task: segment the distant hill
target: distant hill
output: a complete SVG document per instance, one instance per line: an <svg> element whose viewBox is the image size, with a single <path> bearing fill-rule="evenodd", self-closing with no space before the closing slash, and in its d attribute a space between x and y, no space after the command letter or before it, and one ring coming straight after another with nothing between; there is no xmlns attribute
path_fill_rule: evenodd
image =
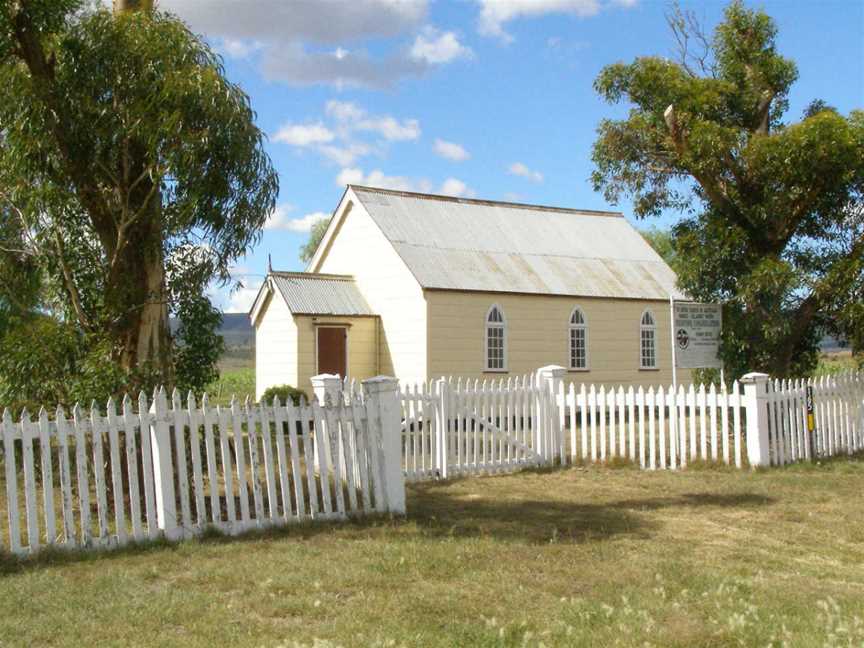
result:
<svg viewBox="0 0 864 648"><path fill-rule="evenodd" d="M246 313L223 313L223 322L218 334L223 336L228 350L237 349L253 349L255 336L253 327ZM172 318L170 324L171 330L175 332L180 322L175 318Z"/></svg>
<svg viewBox="0 0 864 648"><path fill-rule="evenodd" d="M254 348L255 332L247 313L224 313L222 326L219 333L224 337L226 345L229 349L234 348Z"/></svg>

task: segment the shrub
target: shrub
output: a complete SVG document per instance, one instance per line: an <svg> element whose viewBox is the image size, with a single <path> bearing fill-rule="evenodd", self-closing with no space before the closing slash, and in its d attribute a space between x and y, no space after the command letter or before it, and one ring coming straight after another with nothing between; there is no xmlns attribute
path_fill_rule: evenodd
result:
<svg viewBox="0 0 864 648"><path fill-rule="evenodd" d="M262 395L261 402L270 404L277 395L282 403L287 403L290 398L294 405L298 405L300 400L300 396L306 396L305 392L292 386L287 385L278 385L269 387Z"/></svg>

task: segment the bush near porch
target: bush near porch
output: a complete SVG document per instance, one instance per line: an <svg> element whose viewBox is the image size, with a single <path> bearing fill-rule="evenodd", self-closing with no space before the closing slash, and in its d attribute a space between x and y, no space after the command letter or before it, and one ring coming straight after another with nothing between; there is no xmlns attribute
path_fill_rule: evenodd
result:
<svg viewBox="0 0 864 648"><path fill-rule="evenodd" d="M16 645L177 642L189 645L385 646L762 645L861 645L864 635L864 459L860 456L756 472L716 469L635 473L635 469L579 468L409 485L408 520L297 527L281 532L224 541L217 538L85 556L46 555L31 562L5 561L0 582L0 638Z"/></svg>

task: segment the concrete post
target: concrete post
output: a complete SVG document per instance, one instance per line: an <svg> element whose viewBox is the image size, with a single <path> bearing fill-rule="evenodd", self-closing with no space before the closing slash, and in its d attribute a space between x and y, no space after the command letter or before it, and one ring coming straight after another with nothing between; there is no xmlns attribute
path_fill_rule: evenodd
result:
<svg viewBox="0 0 864 648"><path fill-rule="evenodd" d="M542 412L540 420L539 432L543 438L539 446L542 450L542 455L545 461L552 463L556 455L563 453L563 417L560 413L558 401L558 395L562 385L566 369L556 365L548 365L537 370L538 386L545 389L546 393L538 408L538 412Z"/></svg>
<svg viewBox="0 0 864 648"><path fill-rule="evenodd" d="M182 535L182 530L177 523L177 518L171 443L171 438L168 419L167 397L164 387L155 391L150 413L153 417L150 428L153 470L157 523L165 538L171 540L179 539Z"/></svg>
<svg viewBox="0 0 864 648"><path fill-rule="evenodd" d="M335 404L342 391L342 381L339 375L333 374L320 374L310 378L313 388L313 393L317 398L321 407L328 403L328 395L330 404Z"/></svg>
<svg viewBox="0 0 864 648"><path fill-rule="evenodd" d="M406 511L405 490L405 480L402 464L402 438L401 429L402 423L400 399L397 378L379 376L362 381L366 399L370 438L374 443L374 451L378 453L379 475L374 476L381 481L387 511L393 514L404 515Z"/></svg>
<svg viewBox="0 0 864 648"><path fill-rule="evenodd" d="M751 467L766 466L770 465L770 453L767 404L768 393L767 389L769 378L767 374L754 372L744 375L739 381L744 387L744 396L746 415L746 442L748 459Z"/></svg>
<svg viewBox="0 0 864 648"><path fill-rule="evenodd" d="M330 429L329 418L327 417L328 407L336 406L338 399L342 397L342 381L340 376L336 374L320 374L310 378L313 388L313 392L325 415L324 424L324 433L327 440L325 448L332 443L330 439ZM320 454L315 447L313 454L314 458L314 466L316 473L321 474ZM341 439L338 439L338 452L343 453ZM345 473L343 464L341 479L348 478ZM329 448L325 453L330 453Z"/></svg>

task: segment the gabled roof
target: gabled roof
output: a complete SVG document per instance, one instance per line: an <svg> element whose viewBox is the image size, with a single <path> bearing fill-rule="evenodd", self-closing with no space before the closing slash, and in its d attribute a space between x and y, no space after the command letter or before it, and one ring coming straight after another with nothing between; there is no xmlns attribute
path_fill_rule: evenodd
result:
<svg viewBox="0 0 864 648"><path fill-rule="evenodd" d="M676 275L621 213L581 210L413 193L350 185L345 197L354 196L377 225L423 288L660 300L685 297L676 287ZM329 234L336 230L333 222Z"/></svg>
<svg viewBox="0 0 864 648"><path fill-rule="evenodd" d="M268 276L257 297L250 312L250 318L255 322L266 295L274 291L282 297L293 315L368 316L375 315L355 284L353 277L348 275L316 274L301 272L283 272L271 271Z"/></svg>

